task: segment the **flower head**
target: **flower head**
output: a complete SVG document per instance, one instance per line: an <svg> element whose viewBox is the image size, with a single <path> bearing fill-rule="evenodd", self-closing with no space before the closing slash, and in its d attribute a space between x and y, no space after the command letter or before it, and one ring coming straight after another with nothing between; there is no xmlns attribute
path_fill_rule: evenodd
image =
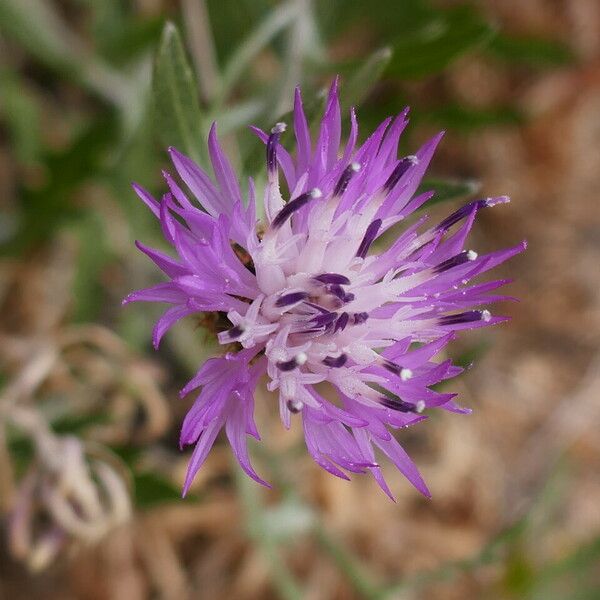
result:
<svg viewBox="0 0 600 600"><path fill-rule="evenodd" d="M312 140L298 89L295 98L294 116L295 158L279 142L287 127L278 122L269 133L253 129L266 145L267 178L264 191L264 222L257 224L255 188L251 179L245 203L236 175L221 148L213 125L208 140L214 180L191 160L172 147L169 151L175 168L187 192L168 174L164 174L169 190L159 203L138 185L134 189L159 220L166 240L175 248L177 259L138 243L138 247L166 274L170 281L131 294L125 301L151 301L172 304L154 327L154 346L172 325L186 315L214 310L229 322L217 336L227 353L208 360L181 393L201 390L182 427L181 444L196 444L183 491L187 490L223 427L242 468L256 481L264 483L250 466L246 435L259 436L253 419L254 391L261 376L267 374L267 389L278 392L280 417L285 428L301 419L308 451L320 466L339 477L370 471L386 493L392 496L381 473L376 450L387 456L420 492L430 495L421 476L390 430L406 427L426 418L424 412L437 407L454 412L469 412L454 404L454 395L433 390L430 386L462 372L449 361L431 361L459 330L493 325L507 319L480 308L505 297L489 294L507 282L503 280L472 284L471 280L524 249L524 244L481 256L464 245L478 211L509 200L505 196L470 202L437 224L427 226L427 216L414 219L384 250L377 241L386 231L412 215L431 198L432 193L415 194L442 134L438 134L411 156L397 157L399 138L407 123L407 111L386 120L359 146L358 123L353 110L348 142L340 149L341 121L336 81L332 85L316 141ZM280 184L281 170L290 196L284 200ZM323 383L328 384L337 399L322 395Z"/></svg>

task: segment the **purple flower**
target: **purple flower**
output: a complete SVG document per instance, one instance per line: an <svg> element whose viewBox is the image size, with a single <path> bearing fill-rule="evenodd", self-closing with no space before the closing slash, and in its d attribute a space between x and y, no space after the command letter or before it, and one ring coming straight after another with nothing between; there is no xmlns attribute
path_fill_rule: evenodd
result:
<svg viewBox="0 0 600 600"><path fill-rule="evenodd" d="M169 189L160 203L138 185L133 188L159 220L166 240L176 249L176 259L138 242L138 246L167 276L169 281L130 294L125 301L163 302L171 305L154 327L155 348L166 331L180 318L196 313L216 311L230 323L217 335L227 354L209 359L181 392L200 391L182 426L181 445L195 444L184 488L185 493L223 427L240 465L250 477L267 486L250 465L246 436L260 437L253 419L254 391L261 376L267 374L267 389L278 390L280 419L286 428L295 419L302 421L307 448L315 462L334 475L348 480L348 473L371 473L391 498L375 452L386 455L421 493L430 494L419 472L390 431L425 420L424 411L438 407L453 412L470 412L454 404L454 394L432 390L431 386L462 372L448 360L437 363L431 360L460 330L492 325L507 320L480 307L508 298L492 293L507 280L471 284L471 280L525 249L525 244L484 255L463 248L478 211L509 200L503 196L469 203L435 225L426 227L427 216L418 217L383 251L376 243L380 236L425 204L432 193L414 195L442 134L425 143L414 155L397 158L398 140L407 123L407 111L384 121L361 145L357 145L358 123L353 110L348 143L340 150L341 122L336 80L332 85L316 141L311 139L300 93L296 90L294 114L295 158L279 144L286 125L278 123L269 134L253 129L266 145L267 180L264 191L264 224L257 226L255 188L250 179L245 202L238 181L212 126L208 141L214 179L173 147L168 151L185 190L168 174L164 174ZM290 199L283 199L278 175L283 171ZM321 382L328 384L338 401L323 397Z"/></svg>

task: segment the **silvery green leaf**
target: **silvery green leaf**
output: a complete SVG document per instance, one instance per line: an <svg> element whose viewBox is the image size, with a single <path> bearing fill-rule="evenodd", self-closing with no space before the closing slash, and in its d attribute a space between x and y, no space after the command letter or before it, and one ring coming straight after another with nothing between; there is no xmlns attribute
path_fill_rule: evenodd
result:
<svg viewBox="0 0 600 600"><path fill-rule="evenodd" d="M344 85L343 110L345 111L353 106L360 106L363 101L369 94L382 75L392 58L393 50L388 47L384 47L371 54L347 79Z"/></svg>
<svg viewBox="0 0 600 600"><path fill-rule="evenodd" d="M155 61L152 85L152 96L157 132L165 146L174 146L191 157L200 164L206 166L205 133L204 122L198 99L197 86L192 69L185 52L181 37L175 25L169 22L164 27Z"/></svg>

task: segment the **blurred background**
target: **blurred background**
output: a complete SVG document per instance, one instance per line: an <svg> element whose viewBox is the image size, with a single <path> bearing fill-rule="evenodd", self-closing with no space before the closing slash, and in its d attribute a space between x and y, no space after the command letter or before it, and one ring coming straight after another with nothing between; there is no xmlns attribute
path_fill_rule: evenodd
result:
<svg viewBox="0 0 600 600"><path fill-rule="evenodd" d="M415 0L0 0L0 598L14 599L379 599L497 599L592 600L600 598L600 209L600 3L596 0L487 0L473 3ZM161 246L160 228L129 187L133 180L160 194L167 145L174 144L204 163L206 131L214 119L239 173L261 178L264 149L246 125L269 126L288 117L294 85L301 82L309 112L316 119L323 103L323 91L338 72L344 108L357 104L362 136L385 117L410 104L412 119L402 146L408 152L440 128L448 131L424 185L438 191L432 213L446 214L476 194L512 196L512 203L480 214L470 246L482 252L528 240L530 249L501 268L502 275L514 279L509 292L522 301L500 307L513 321L493 331L470 332L449 350L453 359L477 366L449 384L474 415L438 414L398 438L422 470L434 497L426 501L393 469L386 470L398 503L391 503L369 477L342 482L321 471L306 455L299 428L284 432L267 396L256 403L264 443L252 449L259 472L276 485L268 492L239 474L226 443L218 443L185 501L179 495L189 453L177 450L178 429L189 403L176 392L215 348L198 319L185 321L167 335L159 352L152 351L149 332L161 307L119 304L128 292L161 279L134 247L134 239Z"/></svg>

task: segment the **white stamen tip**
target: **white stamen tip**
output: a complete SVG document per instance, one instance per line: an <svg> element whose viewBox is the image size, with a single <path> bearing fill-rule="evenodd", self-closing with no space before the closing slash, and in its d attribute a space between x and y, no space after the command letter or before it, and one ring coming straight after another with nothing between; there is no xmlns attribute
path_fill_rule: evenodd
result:
<svg viewBox="0 0 600 600"><path fill-rule="evenodd" d="M303 402L297 399L291 399L287 401L287 407L292 413L296 413L300 412L303 408L304 404Z"/></svg>
<svg viewBox="0 0 600 600"><path fill-rule="evenodd" d="M271 129L271 133L275 134L278 133L282 133L287 129L287 125L283 122L279 122L275 124L275 126Z"/></svg>
<svg viewBox="0 0 600 600"><path fill-rule="evenodd" d="M420 160L419 159L416 155L410 155L405 158L408 160L414 165L415 165L419 164Z"/></svg>
<svg viewBox="0 0 600 600"><path fill-rule="evenodd" d="M418 413L422 413L426 407L425 401L421 400L419 400L416 404L416 412Z"/></svg>
<svg viewBox="0 0 600 600"><path fill-rule="evenodd" d="M360 171L362 167L360 163L356 162L352 162L350 166L353 172L358 172Z"/></svg>
<svg viewBox="0 0 600 600"><path fill-rule="evenodd" d="M295 356L295 360L299 367L303 365L307 362L308 358L307 354L304 352L300 352Z"/></svg>
<svg viewBox="0 0 600 600"><path fill-rule="evenodd" d="M481 312L481 319L486 322L488 322L491 320L492 316L489 310L486 309Z"/></svg>
<svg viewBox="0 0 600 600"><path fill-rule="evenodd" d="M314 198L320 198L322 195L322 191L318 188L313 188L310 193L311 197Z"/></svg>
<svg viewBox="0 0 600 600"><path fill-rule="evenodd" d="M490 197L486 198L485 203L486 207L491 207L496 205L499 204L509 203L510 201L510 197L505 195L501 196L495 197Z"/></svg>
<svg viewBox="0 0 600 600"><path fill-rule="evenodd" d="M468 250L467 255L467 257L469 261L473 261L478 257L478 253L473 250Z"/></svg>
<svg viewBox="0 0 600 600"><path fill-rule="evenodd" d="M402 381L406 381L412 378L413 374L412 370L408 368L402 368L400 372L400 377Z"/></svg>

